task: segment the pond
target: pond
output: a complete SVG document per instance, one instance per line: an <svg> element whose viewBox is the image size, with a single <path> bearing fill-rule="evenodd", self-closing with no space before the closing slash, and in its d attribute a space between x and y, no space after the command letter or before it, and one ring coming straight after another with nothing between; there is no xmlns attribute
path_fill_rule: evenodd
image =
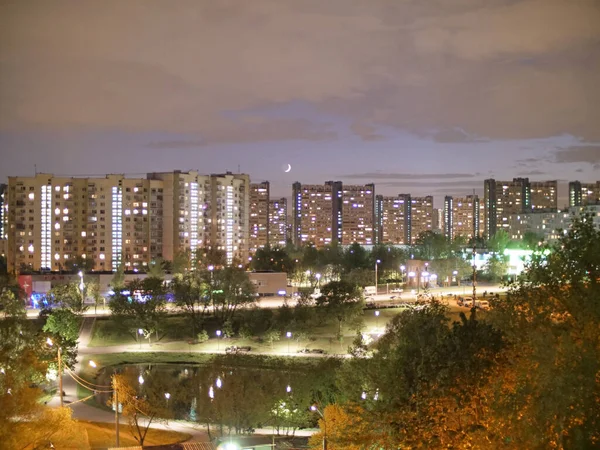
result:
<svg viewBox="0 0 600 450"><path fill-rule="evenodd" d="M342 364L340 360L332 358L295 359L243 357L236 355L215 356L210 362L199 365L159 364L139 364L105 368L99 373L96 384L108 385L114 372L119 374L124 383L140 398L144 399L156 414L164 418L182 419L205 424L213 424L239 433L264 426L273 426L282 432L304 427L315 426L317 419L309 407L316 403L323 405L333 402L338 393L335 384L335 374ZM110 394L98 394L98 401L106 405L110 400Z"/></svg>

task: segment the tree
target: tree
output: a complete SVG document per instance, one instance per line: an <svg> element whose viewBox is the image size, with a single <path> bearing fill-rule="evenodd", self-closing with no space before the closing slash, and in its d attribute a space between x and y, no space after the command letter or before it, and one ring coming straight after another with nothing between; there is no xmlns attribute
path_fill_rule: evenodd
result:
<svg viewBox="0 0 600 450"><path fill-rule="evenodd" d="M48 332L60 337L62 339L74 343L78 340L81 323L80 317L68 309L62 308L52 310L48 317L42 331Z"/></svg>
<svg viewBox="0 0 600 450"><path fill-rule="evenodd" d="M165 392L164 387L159 388L155 385L151 385L151 379L145 382L142 392L138 392L134 387L138 383L128 374L114 374L112 383L113 389L117 390L119 403L122 405L122 413L128 420L132 435L139 445L143 446L148 431L152 423L168 417L169 411L166 406ZM108 406L113 406L111 399Z"/></svg>
<svg viewBox="0 0 600 450"><path fill-rule="evenodd" d="M364 303L363 298L362 291L357 285L347 281L332 281L323 286L321 290L321 295L317 300L317 305L325 308L326 313L338 319L338 336L342 336L342 323L353 319L361 315Z"/></svg>
<svg viewBox="0 0 600 450"><path fill-rule="evenodd" d="M210 282L212 293L212 300L213 312L215 316L222 324L228 320L232 320L237 310L254 304L256 297L256 290L254 285L250 280L247 273L241 269L233 267L227 267L218 271L214 271L214 275Z"/></svg>
<svg viewBox="0 0 600 450"><path fill-rule="evenodd" d="M164 261L162 258L158 258L155 260L151 261L148 265L146 272L149 277L164 279L165 276Z"/></svg>
<svg viewBox="0 0 600 450"><path fill-rule="evenodd" d="M70 310L73 313L77 315L82 315L87 310L87 306L84 303L84 294L80 289L78 283L73 282L73 283L64 284L53 286L46 295L48 302L48 304L55 308L61 308Z"/></svg>
<svg viewBox="0 0 600 450"><path fill-rule="evenodd" d="M498 416L504 418L496 424L518 446L532 448L594 448L600 441L600 385L597 380L600 369L600 256L600 231L594 225L592 216L584 215L573 219L571 227L555 244L545 246L536 251L525 271L511 287L509 295L505 300L494 302L493 318L506 332L515 349L512 364L504 377L512 381L499 386Z"/></svg>
<svg viewBox="0 0 600 450"><path fill-rule="evenodd" d="M288 273L293 271L294 265L291 260L285 249L278 246L270 246L269 245L258 249L252 259L251 264L252 269L256 271L267 271L284 272Z"/></svg>
<svg viewBox="0 0 600 450"><path fill-rule="evenodd" d="M344 272L347 273L357 269L365 269L372 270L372 267L369 261L369 255L365 249L361 245L357 243L353 243L343 252L342 267Z"/></svg>
<svg viewBox="0 0 600 450"><path fill-rule="evenodd" d="M170 284L170 289L174 297L176 306L188 317L192 328L193 335L196 335L197 330L201 327L203 318L209 313L209 291L210 287L205 277L203 277L196 272L183 275L175 275Z"/></svg>
<svg viewBox="0 0 600 450"><path fill-rule="evenodd" d="M142 280L135 280L127 283L124 289L115 293L109 305L114 318L121 326L129 330L136 339L138 335L138 329L142 329L145 335L149 340L152 333L156 334L158 341L158 333L160 325L166 314L166 289L162 280L148 277Z"/></svg>
<svg viewBox="0 0 600 450"><path fill-rule="evenodd" d="M113 277L110 283L110 286L114 292L120 291L124 289L125 285L125 280L124 267L122 263L117 267L117 270L113 273Z"/></svg>
<svg viewBox="0 0 600 450"><path fill-rule="evenodd" d="M429 261L435 259L446 257L450 256L451 245L444 235L430 231L425 231L418 236L415 245L415 251L414 253L418 255L420 259L427 260Z"/></svg>
<svg viewBox="0 0 600 450"><path fill-rule="evenodd" d="M273 349L274 343L275 342L280 340L281 338L281 331L276 329L270 329L263 335L263 339L269 344L271 345L271 349Z"/></svg>
<svg viewBox="0 0 600 450"><path fill-rule="evenodd" d="M508 258L503 254L492 253L489 258L487 262L485 267L485 271L489 277L491 281L496 282L506 275L508 270Z"/></svg>
<svg viewBox="0 0 600 450"><path fill-rule="evenodd" d="M85 284L86 290L86 294L93 299L94 303L94 314L98 313L97 312L97 308L102 302L103 304L104 299L101 294L100 290L100 286L98 282L94 281L87 281Z"/></svg>
<svg viewBox="0 0 600 450"><path fill-rule="evenodd" d="M488 239L487 244L488 250L492 251L491 252L503 254L505 249L507 249L510 242L510 237L504 229L499 229L494 235Z"/></svg>
<svg viewBox="0 0 600 450"><path fill-rule="evenodd" d="M92 271L94 268L94 262L93 258L85 258L82 256L77 256L74 258L70 258L65 261L65 270L71 273L77 273L80 271L84 272L84 273Z"/></svg>

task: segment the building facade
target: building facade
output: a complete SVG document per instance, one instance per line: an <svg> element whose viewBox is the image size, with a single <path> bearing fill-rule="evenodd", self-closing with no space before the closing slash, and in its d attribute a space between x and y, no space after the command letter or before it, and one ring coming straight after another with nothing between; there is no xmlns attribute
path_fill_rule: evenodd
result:
<svg viewBox="0 0 600 450"><path fill-rule="evenodd" d="M458 197L446 196L444 200L444 234L448 239L452 240L459 236L463 236L468 240L480 235L483 223L482 204L477 195L468 195L464 197Z"/></svg>
<svg viewBox="0 0 600 450"><path fill-rule="evenodd" d="M285 198L269 200L269 216L268 241L271 246L277 245L280 246L285 246L287 242L288 230L288 220L287 199Z"/></svg>
<svg viewBox="0 0 600 450"><path fill-rule="evenodd" d="M430 231L433 231L434 210L433 205L433 196L426 196L424 197L410 197L410 220L409 225L411 238L410 242L414 244L422 233Z"/></svg>
<svg viewBox="0 0 600 450"><path fill-rule="evenodd" d="M192 252L201 247L214 247L224 251L228 261L247 259L248 225L249 179L247 175L199 175L195 172L150 173L146 178L126 178L122 175L90 178L55 177L48 174L37 174L33 177L10 177L5 194L6 210L7 260L10 270L63 270L75 260L86 259L95 270L114 271L122 264L126 270L143 270L149 262L158 258L172 259L178 252Z"/></svg>
<svg viewBox="0 0 600 450"><path fill-rule="evenodd" d="M410 244L410 199L403 195L395 196L383 196L379 195L376 198L377 243L385 244L406 245Z"/></svg>
<svg viewBox="0 0 600 450"><path fill-rule="evenodd" d="M363 245L370 245L374 244L375 238L375 187L372 183L365 185L343 185L341 190L342 194L341 217L341 240L337 240L343 245L349 245L353 243L357 243Z"/></svg>
<svg viewBox="0 0 600 450"><path fill-rule="evenodd" d="M300 245L311 243L318 247L322 247L339 241L341 224L341 182L327 182L322 185L306 185L296 182L293 186L293 219L292 240L295 245Z"/></svg>
<svg viewBox="0 0 600 450"><path fill-rule="evenodd" d="M531 181L529 184L531 203L531 212L556 212L558 208L558 202L557 198L558 190L558 184L557 180L553 180L549 181Z"/></svg>
<svg viewBox="0 0 600 450"><path fill-rule="evenodd" d="M267 181L259 183L250 183L249 224L249 250L250 254L254 254L257 249L265 247L269 243L270 209L270 183Z"/></svg>
<svg viewBox="0 0 600 450"><path fill-rule="evenodd" d="M509 217L514 214L519 214L531 211L531 192L528 178L515 178L511 181L497 181L493 179L484 180L485 229L484 231L486 236L493 236L498 230L503 229L508 232L509 222Z"/></svg>
<svg viewBox="0 0 600 450"><path fill-rule="evenodd" d="M569 182L569 206L571 207L592 205L596 205L600 204L600 181L593 183L582 183L578 181Z"/></svg>

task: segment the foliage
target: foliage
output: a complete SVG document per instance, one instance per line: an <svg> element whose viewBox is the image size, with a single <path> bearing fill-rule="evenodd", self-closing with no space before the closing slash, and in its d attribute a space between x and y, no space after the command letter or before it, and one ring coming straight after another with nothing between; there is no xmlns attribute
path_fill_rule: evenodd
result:
<svg viewBox="0 0 600 450"><path fill-rule="evenodd" d="M79 283L73 282L73 283L54 285L46 295L47 303L54 308L60 308L67 309L78 316L82 314L87 310L87 306L84 303L84 295L79 287Z"/></svg>
<svg viewBox="0 0 600 450"><path fill-rule="evenodd" d="M87 448L87 439L79 423L72 419L72 411L69 407L57 408L40 407L32 414L26 417L17 418L10 421L10 433L3 435L0 430L0 437L3 449L12 450L54 448Z"/></svg>
<svg viewBox="0 0 600 450"><path fill-rule="evenodd" d="M600 230L594 228L592 217L586 215L574 219L571 229L554 245L542 249L534 255L524 274L513 284L506 300L495 302L493 319L503 327L519 352L513 354L514 362L505 375L512 383L501 386L498 407L504 418L499 424L517 445L542 448L591 448L600 444L600 384L597 377L600 372L600 259Z"/></svg>
<svg viewBox="0 0 600 450"><path fill-rule="evenodd" d="M486 264L485 269L485 273L491 281L496 282L500 280L500 279L507 274L508 266L508 258L505 254L492 253L489 258Z"/></svg>
<svg viewBox="0 0 600 450"><path fill-rule="evenodd" d="M182 275L178 275L174 276L170 284L170 289L173 294L176 306L185 313L189 320L192 328L193 334L195 334L197 329L201 327L203 319L208 314L210 281L204 272L195 272Z"/></svg>
<svg viewBox="0 0 600 450"><path fill-rule="evenodd" d="M221 270L215 271L213 280L211 279L213 315L222 323L233 319L237 310L253 305L256 299L255 292L255 287L250 280L247 273L242 269L231 267L227 267Z"/></svg>
<svg viewBox="0 0 600 450"><path fill-rule="evenodd" d="M294 268L292 261L285 249L278 246L267 246L264 247L257 250L251 261L251 268L256 271L292 272Z"/></svg>
<svg viewBox="0 0 600 450"><path fill-rule="evenodd" d="M324 308L327 314L336 318L338 322L338 336L341 336L341 331L342 323L350 321L361 315L364 303L362 291L357 285L347 281L331 281L321 288L321 295L317 300L317 305Z"/></svg>
<svg viewBox="0 0 600 450"><path fill-rule="evenodd" d="M203 330L197 334L196 338L198 343L201 343L205 342L209 340L209 338L208 334L206 330Z"/></svg>
<svg viewBox="0 0 600 450"><path fill-rule="evenodd" d="M119 292L125 288L125 280L124 265L120 264L114 272L112 279L110 283L110 286L114 292Z"/></svg>
<svg viewBox="0 0 600 450"><path fill-rule="evenodd" d="M122 413L128 420L131 432L135 440L142 446L146 437L151 424L162 419L168 418L170 414L166 404L167 400L165 397L165 385L155 378L146 379L143 386L138 390L133 386L140 386L133 374L131 372L123 374L117 374L113 375L112 385L118 394L118 401L122 408ZM114 406L110 400L109 405Z"/></svg>
<svg viewBox="0 0 600 450"><path fill-rule="evenodd" d="M43 331L51 333L58 336L63 340L72 342L76 342L79 336L79 331L81 323L80 317L68 309L59 308L53 310L48 317L44 326L43 327Z"/></svg>
<svg viewBox="0 0 600 450"><path fill-rule="evenodd" d="M78 273L79 271L86 272L91 272L94 268L94 262L93 258L85 258L79 255L73 258L70 258L64 262L64 269L71 273Z"/></svg>
<svg viewBox="0 0 600 450"><path fill-rule="evenodd" d="M279 341L281 338L281 331L277 329L269 329L263 336L264 341L271 345L272 349L274 345L274 342Z"/></svg>
<svg viewBox="0 0 600 450"><path fill-rule="evenodd" d="M129 330L133 337L137 338L138 329L142 329L146 337L150 340L152 333L158 334L159 328L166 314L166 289L162 280L148 277L142 280L137 280L127 283L124 289L115 293L109 304L114 320L121 326Z"/></svg>

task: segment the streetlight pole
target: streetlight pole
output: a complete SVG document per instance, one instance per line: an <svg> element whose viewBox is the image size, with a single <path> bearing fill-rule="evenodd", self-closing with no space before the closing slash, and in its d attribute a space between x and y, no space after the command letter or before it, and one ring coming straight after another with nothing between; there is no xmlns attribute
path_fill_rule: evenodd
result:
<svg viewBox="0 0 600 450"><path fill-rule="evenodd" d="M208 269L210 272L210 300L212 306L213 304L213 276L214 266L209 264Z"/></svg>
<svg viewBox="0 0 600 450"><path fill-rule="evenodd" d="M401 282L404 288L405 271L406 267L403 265L400 266L401 276Z"/></svg>
<svg viewBox="0 0 600 450"><path fill-rule="evenodd" d="M85 302L84 291L85 286L83 280L83 272L79 270L78 275L80 279L80 283L79 286L81 294L82 302L82 307Z"/></svg>
<svg viewBox="0 0 600 450"><path fill-rule="evenodd" d="M63 392L62 367L61 348L57 345L57 361L58 369L57 367L58 373L58 383L59 395L60 407L64 407ZM49 346L53 346L53 341L49 338L47 338L46 342Z"/></svg>
<svg viewBox="0 0 600 450"><path fill-rule="evenodd" d="M474 244L473 249L473 307L475 307L476 303L476 253L476 247Z"/></svg>
<svg viewBox="0 0 600 450"><path fill-rule="evenodd" d="M377 258L375 265L375 281L376 295L378 295L378 265L381 261L378 259Z"/></svg>
<svg viewBox="0 0 600 450"><path fill-rule="evenodd" d="M222 333L221 330L216 330L217 342L217 350L220 351L220 338Z"/></svg>
<svg viewBox="0 0 600 450"><path fill-rule="evenodd" d="M286 336L288 339L288 355L290 352L290 343L292 336L292 334L289 330L286 334Z"/></svg>
<svg viewBox="0 0 600 450"><path fill-rule="evenodd" d="M322 450L327 450L327 427L326 420L323 414L318 408L315 404L310 407L310 411L317 412L322 419L323 421L324 428L322 444Z"/></svg>
<svg viewBox="0 0 600 450"><path fill-rule="evenodd" d="M118 392L118 388L116 379L114 373L112 377L113 392L114 396L115 416L115 423L116 443L115 447L120 447L119 431L119 409Z"/></svg>

